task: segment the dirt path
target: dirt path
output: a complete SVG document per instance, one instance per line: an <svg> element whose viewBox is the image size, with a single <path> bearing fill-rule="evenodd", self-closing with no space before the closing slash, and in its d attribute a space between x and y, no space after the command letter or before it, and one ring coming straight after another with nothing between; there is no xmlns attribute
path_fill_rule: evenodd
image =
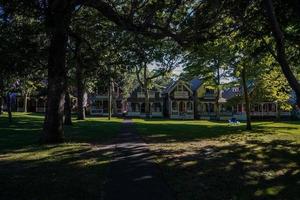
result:
<svg viewBox="0 0 300 200"><path fill-rule="evenodd" d="M174 198L169 188L164 181L161 173L157 165L154 161L153 155L151 154L147 145L135 132L132 120L124 120L121 132L116 141L113 159L109 167L109 170L104 192L104 200L122 200L120 199L129 200L170 200Z"/></svg>

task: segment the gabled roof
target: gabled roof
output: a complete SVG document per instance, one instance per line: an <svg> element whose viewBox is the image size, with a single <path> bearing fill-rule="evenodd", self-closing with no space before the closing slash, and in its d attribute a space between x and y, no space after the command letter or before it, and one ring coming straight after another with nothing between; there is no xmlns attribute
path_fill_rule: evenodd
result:
<svg viewBox="0 0 300 200"><path fill-rule="evenodd" d="M163 94L166 94L172 92L170 91L174 91L173 90L178 83L183 83L190 92L193 92L188 84L185 84L187 83L181 80L176 80L178 81L173 81L169 84L167 86L163 91Z"/></svg>
<svg viewBox="0 0 300 200"><path fill-rule="evenodd" d="M201 85L203 84L203 80L202 80L198 78L195 78L191 80L190 83L191 90L194 92L198 90Z"/></svg>

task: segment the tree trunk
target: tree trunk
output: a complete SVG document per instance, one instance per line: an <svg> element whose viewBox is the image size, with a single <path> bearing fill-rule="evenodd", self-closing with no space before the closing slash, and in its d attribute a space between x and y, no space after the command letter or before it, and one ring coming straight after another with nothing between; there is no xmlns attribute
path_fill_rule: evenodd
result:
<svg viewBox="0 0 300 200"><path fill-rule="evenodd" d="M264 0L265 5L270 24L271 30L273 33L276 43L276 50L277 54L275 59L277 60L280 65L283 72L288 82L291 87L295 92L297 99L297 104L299 109L300 105L300 85L297 80L290 67L286 57L285 46L285 40L276 16L272 0Z"/></svg>
<svg viewBox="0 0 300 200"><path fill-rule="evenodd" d="M280 108L279 103L276 103L276 117L277 121L280 121L280 111L279 106Z"/></svg>
<svg viewBox="0 0 300 200"><path fill-rule="evenodd" d="M12 115L11 104L11 100L10 93L7 93L7 102L6 100L7 104L7 108L8 116L9 123L13 122L12 121Z"/></svg>
<svg viewBox="0 0 300 200"><path fill-rule="evenodd" d="M144 88L145 100L145 112L146 118L150 118L150 113L151 115L150 111L150 107L149 92L147 86Z"/></svg>
<svg viewBox="0 0 300 200"><path fill-rule="evenodd" d="M77 80L77 90L78 102L78 106L77 119L79 120L83 120L85 119L85 115L84 100L84 93L85 95L84 89L84 85L82 80Z"/></svg>
<svg viewBox="0 0 300 200"><path fill-rule="evenodd" d="M146 118L150 118L150 102L149 98L148 83L147 70L147 66L145 63L144 68L144 85L143 83L144 87L145 101L145 112Z"/></svg>
<svg viewBox="0 0 300 200"><path fill-rule="evenodd" d="M116 117L118 115L117 100L117 91L115 91L115 86L114 81L111 82L112 86L111 85L112 89L112 107L113 113Z"/></svg>
<svg viewBox="0 0 300 200"><path fill-rule="evenodd" d="M66 59L66 47L68 36L67 30L69 26L71 13L71 9L69 7L69 2L65 0L64 1L58 0L54 1L49 1L49 10L47 14L47 28L49 28L50 34L50 43L48 63L48 85L47 106L46 113L41 141L43 143L56 143L63 142L63 127L64 105L66 74L65 57Z"/></svg>
<svg viewBox="0 0 300 200"><path fill-rule="evenodd" d="M248 130L252 130L251 121L250 108L250 104L248 90L246 76L246 69L247 68L243 67L242 72L242 80L244 95L245 104L246 114L246 118L247 124L246 129Z"/></svg>
<svg viewBox="0 0 300 200"><path fill-rule="evenodd" d="M0 115L2 115L3 111L3 99L1 93L0 95Z"/></svg>
<svg viewBox="0 0 300 200"><path fill-rule="evenodd" d="M28 98L28 94L29 93L25 92L24 97L24 103L23 108L23 112L27 113L27 108Z"/></svg>
<svg viewBox="0 0 300 200"><path fill-rule="evenodd" d="M64 124L67 125L72 125L72 112L71 97L68 89L67 89L65 94L65 98L64 113L65 115L64 120Z"/></svg>
<svg viewBox="0 0 300 200"><path fill-rule="evenodd" d="M77 111L77 119L80 120L84 120L85 118L84 98L85 91L84 78L83 70L80 55L80 42L77 41L76 44L76 65L77 69L76 73L77 85L77 96L78 100Z"/></svg>
<svg viewBox="0 0 300 200"><path fill-rule="evenodd" d="M112 88L111 79L109 76L109 80L108 95L108 120L111 120L112 110Z"/></svg>
<svg viewBox="0 0 300 200"><path fill-rule="evenodd" d="M196 91L193 96L195 97L193 97L194 99L194 107L193 107L195 119L199 119L198 108L199 103L198 102L198 95L197 91Z"/></svg>
<svg viewBox="0 0 300 200"><path fill-rule="evenodd" d="M4 82L2 74L2 72L0 72L0 116L3 112L3 103L4 101L3 102L4 96Z"/></svg>
<svg viewBox="0 0 300 200"><path fill-rule="evenodd" d="M219 103L220 93L220 70L219 63L217 63L217 90L216 103L215 101L216 105L216 119L219 120L220 120L220 107Z"/></svg>

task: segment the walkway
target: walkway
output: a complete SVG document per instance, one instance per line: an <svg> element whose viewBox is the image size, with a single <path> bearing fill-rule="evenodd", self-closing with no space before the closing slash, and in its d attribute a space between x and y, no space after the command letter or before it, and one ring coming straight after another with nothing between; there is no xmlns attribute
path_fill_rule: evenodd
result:
<svg viewBox="0 0 300 200"><path fill-rule="evenodd" d="M134 131L133 123L129 120L124 120L121 133L117 139L114 156L108 172L108 179L105 185L104 196L104 200L169 200L174 199L171 194L170 190L162 178L160 170L154 161L154 159L147 146Z"/></svg>

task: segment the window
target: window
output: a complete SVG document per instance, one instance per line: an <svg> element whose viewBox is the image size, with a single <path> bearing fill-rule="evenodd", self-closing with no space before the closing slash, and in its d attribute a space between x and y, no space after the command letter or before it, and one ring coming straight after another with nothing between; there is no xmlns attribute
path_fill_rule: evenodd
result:
<svg viewBox="0 0 300 200"><path fill-rule="evenodd" d="M184 86L181 84L180 83L177 87L177 91L184 91Z"/></svg>
<svg viewBox="0 0 300 200"><path fill-rule="evenodd" d="M188 111L193 110L193 106L192 102L188 102L187 105L187 110L190 110Z"/></svg>
<svg viewBox="0 0 300 200"><path fill-rule="evenodd" d="M255 112L259 112L260 111L259 106L260 105L255 104L254 106L254 110Z"/></svg>
<svg viewBox="0 0 300 200"><path fill-rule="evenodd" d="M145 103L142 103L141 106L141 110L140 108L141 113L145 113Z"/></svg>
<svg viewBox="0 0 300 200"><path fill-rule="evenodd" d="M177 111L178 107L177 103L178 102L174 101L172 103L172 110Z"/></svg>
<svg viewBox="0 0 300 200"><path fill-rule="evenodd" d="M102 109L103 105L102 106L102 101L100 100L96 100L92 102L92 107L96 109Z"/></svg>
<svg viewBox="0 0 300 200"><path fill-rule="evenodd" d="M161 104L159 103L155 103L153 104L152 105L152 110L155 112L161 112Z"/></svg>
<svg viewBox="0 0 300 200"><path fill-rule="evenodd" d="M213 112L214 112L214 104L210 103L207 103L206 106L206 112L210 112L208 113Z"/></svg>
<svg viewBox="0 0 300 200"><path fill-rule="evenodd" d="M239 92L239 88L237 87L233 88L232 87L232 92L236 92L235 93Z"/></svg>
<svg viewBox="0 0 300 200"><path fill-rule="evenodd" d="M131 111L133 112L137 112L137 105L135 103L131 103Z"/></svg>

